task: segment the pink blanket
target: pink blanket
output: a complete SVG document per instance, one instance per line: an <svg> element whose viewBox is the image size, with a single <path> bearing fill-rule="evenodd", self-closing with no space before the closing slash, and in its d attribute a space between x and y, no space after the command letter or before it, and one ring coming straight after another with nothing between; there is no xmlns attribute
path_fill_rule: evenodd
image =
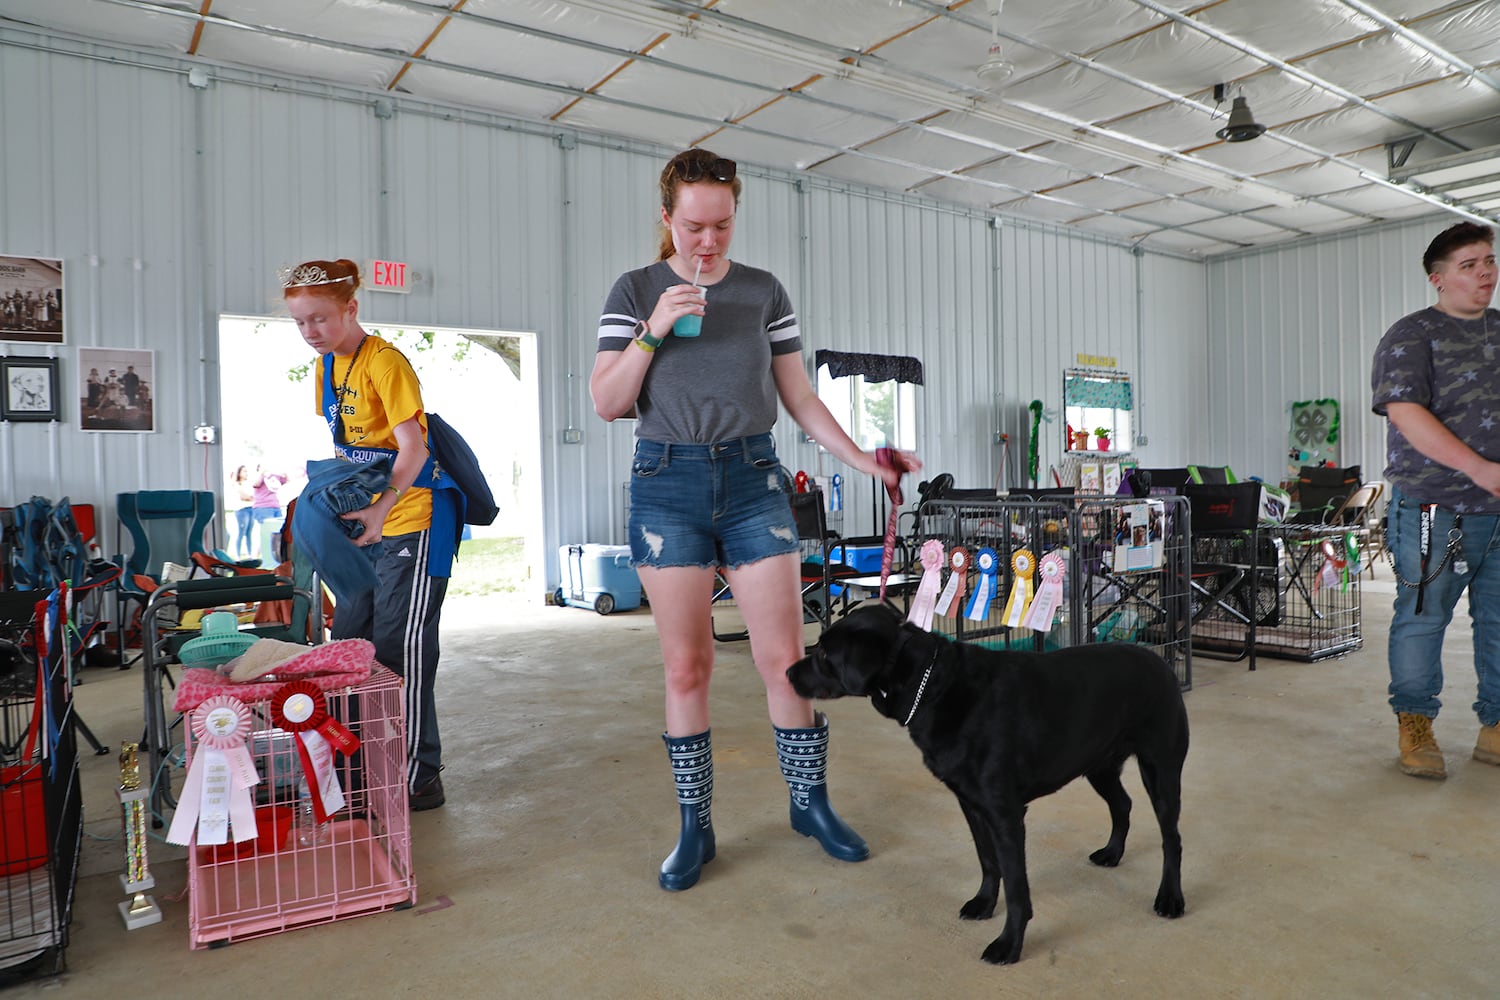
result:
<svg viewBox="0 0 1500 1000"><path fill-rule="evenodd" d="M326 691L352 686L367 680L375 663L373 642L362 639L345 639L312 647L306 652L277 665L274 672L248 683L234 683L214 669L198 667L185 670L177 685L174 711L187 713L213 696L227 694L247 703L269 699L286 681L294 679L307 680Z"/></svg>

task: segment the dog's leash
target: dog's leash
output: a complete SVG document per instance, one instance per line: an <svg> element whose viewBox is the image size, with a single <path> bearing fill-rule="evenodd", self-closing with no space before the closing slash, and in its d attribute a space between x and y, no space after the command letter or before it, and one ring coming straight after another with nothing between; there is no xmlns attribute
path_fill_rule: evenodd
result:
<svg viewBox="0 0 1500 1000"><path fill-rule="evenodd" d="M900 506L903 502L899 476L894 486L886 484L886 490L891 503L891 508L885 532L881 566L879 599L882 604L886 603L888 578L892 567ZM883 446L875 449L875 457L878 465L894 469L900 474L904 474L909 468L899 452L893 448Z"/></svg>

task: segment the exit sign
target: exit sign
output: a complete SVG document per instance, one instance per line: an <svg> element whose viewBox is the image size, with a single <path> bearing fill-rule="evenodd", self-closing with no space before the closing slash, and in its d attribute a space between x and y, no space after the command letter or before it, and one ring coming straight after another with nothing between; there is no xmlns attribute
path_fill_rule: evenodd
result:
<svg viewBox="0 0 1500 1000"><path fill-rule="evenodd" d="M410 293L410 284L413 274L407 263L403 262L376 259L371 261L366 273L369 277L369 287L376 290L404 293Z"/></svg>

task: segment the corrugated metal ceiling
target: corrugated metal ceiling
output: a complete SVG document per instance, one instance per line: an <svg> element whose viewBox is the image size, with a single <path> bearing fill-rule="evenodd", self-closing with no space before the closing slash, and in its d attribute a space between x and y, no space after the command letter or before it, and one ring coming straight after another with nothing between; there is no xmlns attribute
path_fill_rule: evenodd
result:
<svg viewBox="0 0 1500 1000"><path fill-rule="evenodd" d="M0 22L446 103L675 147L699 144L744 161L917 194L1205 257L1447 208L1491 219L1500 212L1390 181L1393 154L1412 164L1500 144L1500 3L1495 0L971 0L946 4L917 0L252 0L0 0ZM1233 144L1216 137L1236 96L1244 96L1265 135ZM994 56L1014 69L1003 86L978 71Z"/></svg>

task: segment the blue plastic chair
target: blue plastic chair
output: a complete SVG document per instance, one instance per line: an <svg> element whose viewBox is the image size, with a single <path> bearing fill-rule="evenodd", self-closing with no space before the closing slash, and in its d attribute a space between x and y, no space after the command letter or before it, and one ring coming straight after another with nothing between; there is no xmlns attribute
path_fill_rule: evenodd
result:
<svg viewBox="0 0 1500 1000"><path fill-rule="evenodd" d="M161 582L162 566L166 560L187 566L193 553L212 551L213 546L205 540L217 512L217 497L210 491L180 489L176 490L147 490L117 494L118 543L123 551L127 532L131 551L115 555L115 562L125 568L118 581L117 633L122 656L126 646L126 633L134 616L130 611L131 602L138 602L143 607L151 594Z"/></svg>

